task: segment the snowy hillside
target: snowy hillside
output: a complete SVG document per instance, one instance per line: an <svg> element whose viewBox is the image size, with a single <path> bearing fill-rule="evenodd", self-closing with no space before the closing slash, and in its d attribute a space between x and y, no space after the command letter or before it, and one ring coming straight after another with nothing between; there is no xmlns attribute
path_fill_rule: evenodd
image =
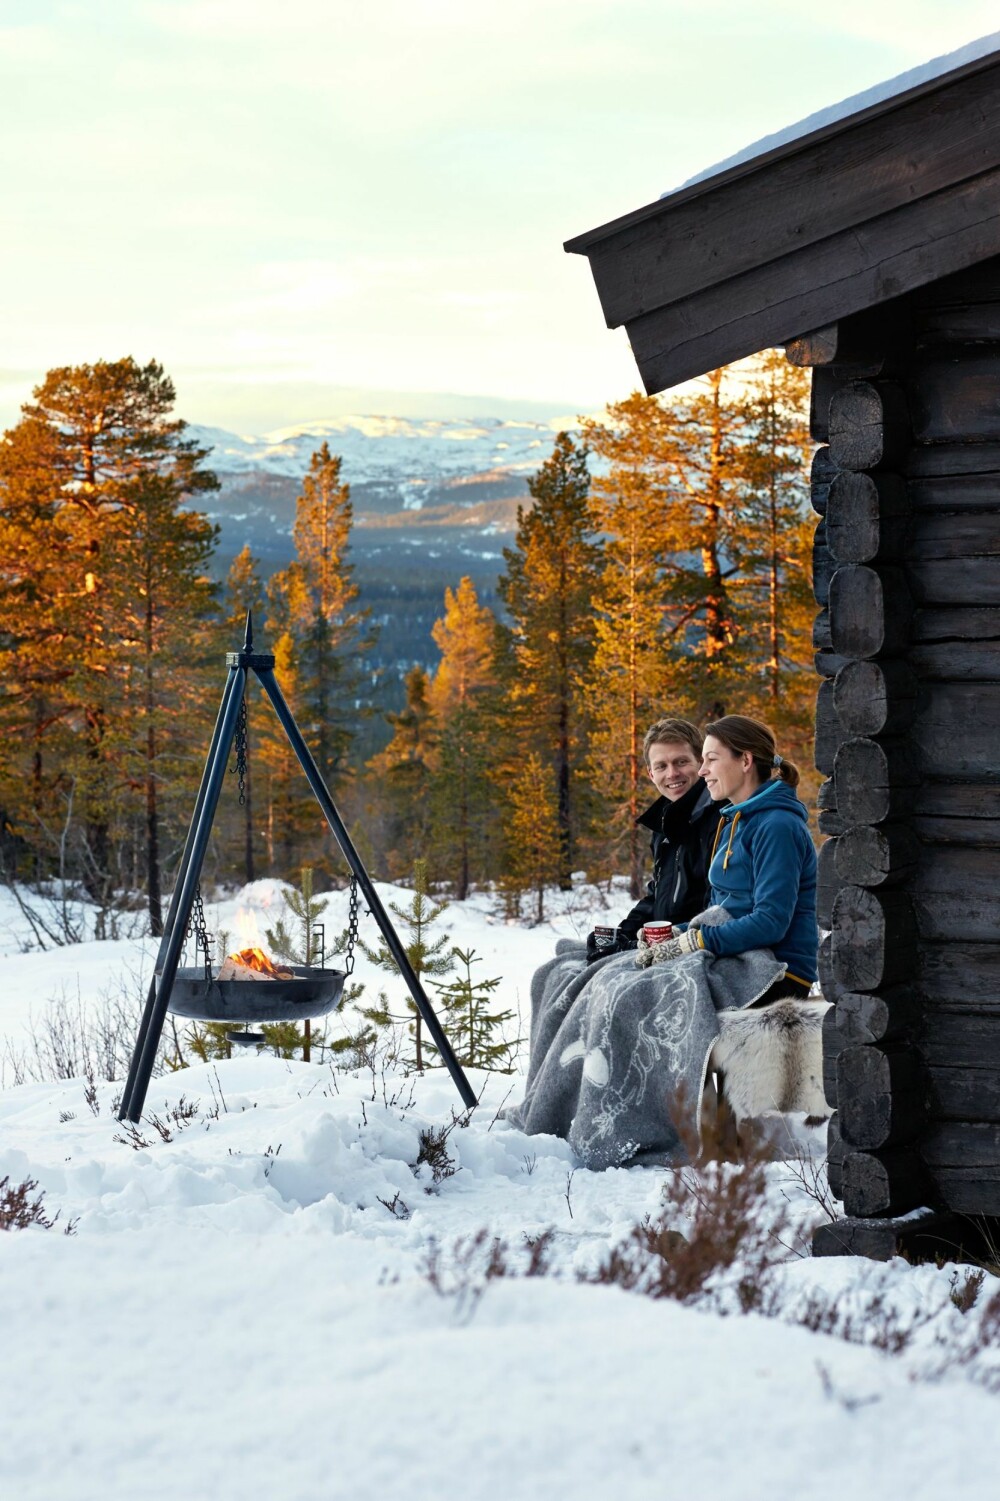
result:
<svg viewBox="0 0 1000 1501"><path fill-rule="evenodd" d="M788 1216L767 1312L738 1316L733 1273L693 1307L588 1280L643 1217L656 1217L675 1173L655 1168L585 1172L561 1140L523 1136L496 1117L504 1098L523 1089L523 1076L471 1074L482 1101L468 1123L456 1119L458 1096L441 1070L415 1079L381 1065L355 1073L260 1055L209 1063L153 1078L145 1121L131 1133L113 1117L119 1085L80 1078L12 1083L11 1057L27 1061L55 1006L99 1016L111 997L138 992L150 944L126 939L46 952L27 949L29 933L5 892L0 898L5 983L0 1002L0 1053L8 1060L0 1100L0 1179L35 1179L54 1226L0 1231L0 1494L12 1501L178 1501L369 1501L438 1501L455 1493L475 1501L661 1501L719 1492L749 1501L808 1494L960 1501L990 1494L997 1398L982 1387L983 1359L964 1368L945 1353L973 1345L981 1308L1000 1285L989 1275L971 1312L959 1308L969 1271L809 1259L801 1251L820 1210L810 1193L808 1159L769 1166L766 1213ZM505 924L482 895L445 913L452 940L484 953L487 971L504 975L499 1001L527 1015L527 981L558 935L585 931L606 908L602 894L585 889L554 897L554 920L534 929ZM261 882L209 911L209 926L231 926L238 903L272 923L280 898L274 882ZM445 1161L420 1161L428 1134L445 1131ZM357 973L370 987L393 982L360 959ZM901 1354L881 1353L896 1331L913 1331ZM333 899L328 932L346 915L343 893Z"/></svg>

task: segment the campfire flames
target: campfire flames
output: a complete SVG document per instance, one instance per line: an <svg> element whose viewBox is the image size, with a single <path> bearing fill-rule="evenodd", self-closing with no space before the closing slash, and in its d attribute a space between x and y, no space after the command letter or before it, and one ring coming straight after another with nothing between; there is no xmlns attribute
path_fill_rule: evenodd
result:
<svg viewBox="0 0 1000 1501"><path fill-rule="evenodd" d="M252 912L242 910L236 916L237 934L245 946L227 955L219 971L218 980L234 979L263 981L288 979L293 978L293 971L274 963L267 955L261 945L261 940L255 916Z"/></svg>
<svg viewBox="0 0 1000 1501"><path fill-rule="evenodd" d="M228 955L225 962L251 970L265 978L289 978L290 971L274 964L260 947L250 946Z"/></svg>

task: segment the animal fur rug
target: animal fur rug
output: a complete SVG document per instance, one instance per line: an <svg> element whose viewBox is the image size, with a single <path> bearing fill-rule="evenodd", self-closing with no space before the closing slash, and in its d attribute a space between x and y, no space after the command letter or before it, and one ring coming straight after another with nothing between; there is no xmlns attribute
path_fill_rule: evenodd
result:
<svg viewBox="0 0 1000 1501"><path fill-rule="evenodd" d="M529 1134L547 1133L566 1138L584 1165L594 1170L634 1162L674 1165L688 1160L683 1142L697 1141L699 1104L711 1049L720 1032L717 1012L751 1007L786 970L766 948L734 956L716 956L704 950L666 963L637 969L634 953L616 954L586 965L584 944L560 940L554 958L537 970L532 979L531 1053L524 1101L505 1110L505 1118ZM698 921L707 926L729 919L723 908L709 908Z"/></svg>

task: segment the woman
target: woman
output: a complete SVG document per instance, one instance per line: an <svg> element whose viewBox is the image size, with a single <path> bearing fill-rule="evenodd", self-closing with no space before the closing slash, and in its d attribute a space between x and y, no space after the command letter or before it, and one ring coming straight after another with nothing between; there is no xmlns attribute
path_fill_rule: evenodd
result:
<svg viewBox="0 0 1000 1501"><path fill-rule="evenodd" d="M786 974L760 999L760 1005L786 996L806 997L817 976L816 854L808 828L806 809L793 792L799 781L798 768L777 754L773 733L762 723L740 715L730 715L707 726L700 772L713 801L723 807L709 872L710 904L724 907L732 920L717 926L691 927L661 947L664 960L703 949L718 955L730 955L768 947L786 967Z"/></svg>

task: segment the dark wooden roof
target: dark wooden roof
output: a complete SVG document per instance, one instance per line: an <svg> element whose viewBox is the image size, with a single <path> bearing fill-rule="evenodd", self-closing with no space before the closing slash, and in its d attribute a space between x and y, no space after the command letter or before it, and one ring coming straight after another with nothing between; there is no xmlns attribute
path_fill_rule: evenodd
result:
<svg viewBox="0 0 1000 1501"><path fill-rule="evenodd" d="M681 190L566 243L566 250L588 256L608 326L625 325L647 391L652 393L767 347L778 345L1000 253L1000 56L999 50Z"/></svg>

